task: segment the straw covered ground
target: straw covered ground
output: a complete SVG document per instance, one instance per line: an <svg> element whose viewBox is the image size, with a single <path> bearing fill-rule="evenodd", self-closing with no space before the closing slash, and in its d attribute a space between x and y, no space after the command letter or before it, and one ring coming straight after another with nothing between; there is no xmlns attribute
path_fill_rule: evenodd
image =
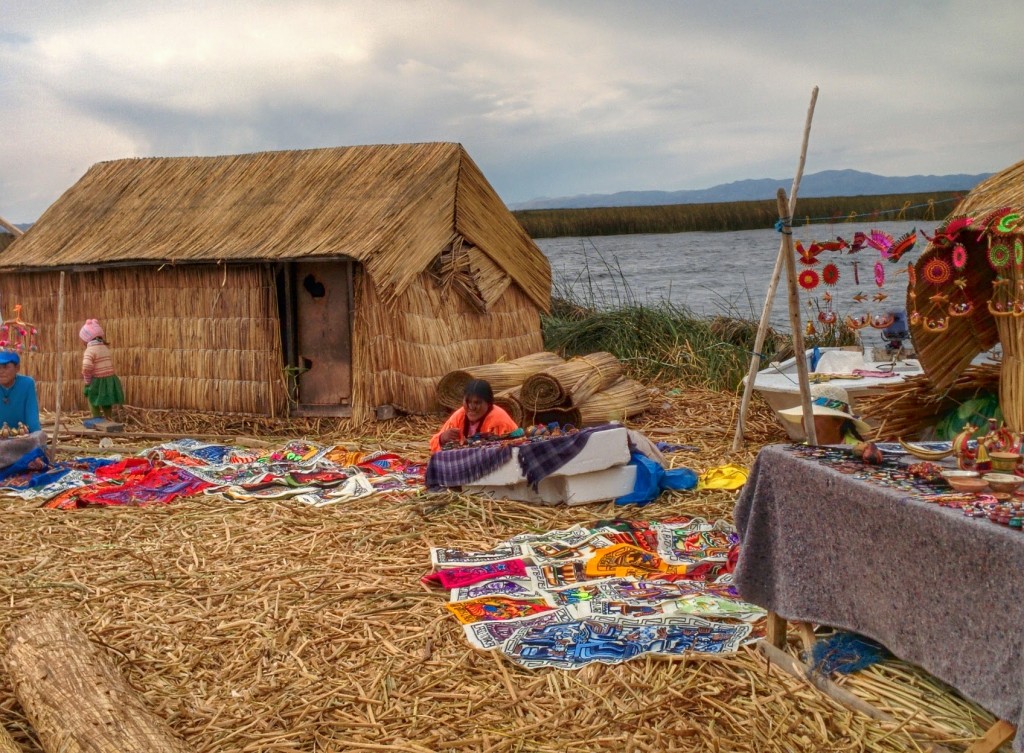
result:
<svg viewBox="0 0 1024 753"><path fill-rule="evenodd" d="M769 667L753 648L725 657L645 658L614 666L595 665L576 672L526 670L468 645L456 620L443 607L446 595L420 586L432 545L487 548L512 535L614 517L653 518L681 514L730 519L736 492L669 493L642 510L605 505L569 509L536 507L451 494L380 497L319 509L288 503L234 504L208 499L150 508L49 511L16 499L0 499L0 600L0 631L31 610L50 606L72 609L94 640L101 642L135 689L198 752L389 751L424 752L575 751L916 751L935 741L959 751L991 721L912 667L865 670L844 684L896 716L896 723L880 723L845 709L811 687ZM751 462L758 446L785 438L766 407L757 402L748 422L748 449L738 456L728 455L737 398L729 393L668 388L637 425L653 439L697 445L702 451L672 454L673 464L701 470L728 462ZM262 440L301 435L426 458L427 438L440 419L410 417L359 430L335 420L296 422L132 412L128 424L157 434L244 435ZM0 721L27 752L41 750L11 690L9 678L0 672Z"/></svg>

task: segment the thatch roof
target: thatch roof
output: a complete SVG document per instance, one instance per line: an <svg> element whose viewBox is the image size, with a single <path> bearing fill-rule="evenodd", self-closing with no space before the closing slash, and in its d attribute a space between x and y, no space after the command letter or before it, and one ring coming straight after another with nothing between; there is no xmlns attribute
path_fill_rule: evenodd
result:
<svg viewBox="0 0 1024 753"><path fill-rule="evenodd" d="M344 257L362 262L386 300L399 295L453 242L475 246L511 277L536 305L547 311L550 297L550 265L461 146L456 142L342 147L210 157L141 158L97 163L45 212L38 221L0 257L4 269L36 269L140 263L178 263L285 260Z"/></svg>

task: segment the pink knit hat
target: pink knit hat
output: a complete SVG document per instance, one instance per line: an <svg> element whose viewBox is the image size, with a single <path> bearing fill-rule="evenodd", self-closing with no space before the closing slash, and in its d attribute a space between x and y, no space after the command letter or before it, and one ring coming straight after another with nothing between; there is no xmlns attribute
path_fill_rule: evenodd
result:
<svg viewBox="0 0 1024 753"><path fill-rule="evenodd" d="M94 339L104 337L104 331L97 319L88 319L82 327L79 333L81 340L86 343Z"/></svg>

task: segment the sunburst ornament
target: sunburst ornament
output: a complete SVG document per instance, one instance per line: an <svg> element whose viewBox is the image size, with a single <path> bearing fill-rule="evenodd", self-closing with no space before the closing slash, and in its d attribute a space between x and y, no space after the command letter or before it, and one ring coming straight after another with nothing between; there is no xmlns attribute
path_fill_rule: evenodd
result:
<svg viewBox="0 0 1024 753"><path fill-rule="evenodd" d="M926 262L922 270L922 274L924 278L929 284L937 286L945 284L951 279L952 271L949 263L942 259L934 257Z"/></svg>
<svg viewBox="0 0 1024 753"><path fill-rule="evenodd" d="M965 267L967 260L967 254L966 249L962 244L958 243L953 247L952 258L952 264L958 271Z"/></svg>
<svg viewBox="0 0 1024 753"><path fill-rule="evenodd" d="M998 271L1006 267L1010 264L1011 256L1011 249L1006 243L998 242L990 245L987 254L988 261L990 265L994 270Z"/></svg>
<svg viewBox="0 0 1024 753"><path fill-rule="evenodd" d="M1009 213L1000 218L996 228L997 232L1004 234L1012 233L1017 227L1021 219L1021 215L1018 213Z"/></svg>
<svg viewBox="0 0 1024 753"><path fill-rule="evenodd" d="M798 283L803 289L809 291L815 289L819 283L819 275L814 269L806 269L801 271L798 277Z"/></svg>
<svg viewBox="0 0 1024 753"><path fill-rule="evenodd" d="M840 278L840 270L835 264L830 262L823 267L821 273L821 280L826 286L833 287L837 284Z"/></svg>

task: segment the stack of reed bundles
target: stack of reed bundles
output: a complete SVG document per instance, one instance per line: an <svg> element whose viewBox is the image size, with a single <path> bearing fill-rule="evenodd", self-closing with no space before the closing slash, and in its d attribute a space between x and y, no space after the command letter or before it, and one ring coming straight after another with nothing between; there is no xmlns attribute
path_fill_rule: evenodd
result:
<svg viewBox="0 0 1024 753"><path fill-rule="evenodd" d="M518 426L522 426L526 415L520 399L521 386L520 386L495 394L495 404L505 410Z"/></svg>
<svg viewBox="0 0 1024 753"><path fill-rule="evenodd" d="M560 425L570 424L579 427L595 426L613 421L622 421L642 413L649 408L652 400L651 390L635 380L622 378L612 386L591 396L577 407L566 405L535 411L526 410L524 417L530 424L546 424L557 421Z"/></svg>
<svg viewBox="0 0 1024 753"><path fill-rule="evenodd" d="M488 381L496 394L521 386L528 377L542 370L564 363L564 359L554 353L541 351L505 362L478 365L450 372L443 376L437 386L438 401L446 408L455 409L462 404L464 388L467 382L474 379L483 379Z"/></svg>
<svg viewBox="0 0 1024 753"><path fill-rule="evenodd" d="M536 412L556 408L579 407L592 396L612 386L622 377L622 365L614 355L606 352L597 352L584 356L576 357L532 375L523 382L520 399L526 410Z"/></svg>

